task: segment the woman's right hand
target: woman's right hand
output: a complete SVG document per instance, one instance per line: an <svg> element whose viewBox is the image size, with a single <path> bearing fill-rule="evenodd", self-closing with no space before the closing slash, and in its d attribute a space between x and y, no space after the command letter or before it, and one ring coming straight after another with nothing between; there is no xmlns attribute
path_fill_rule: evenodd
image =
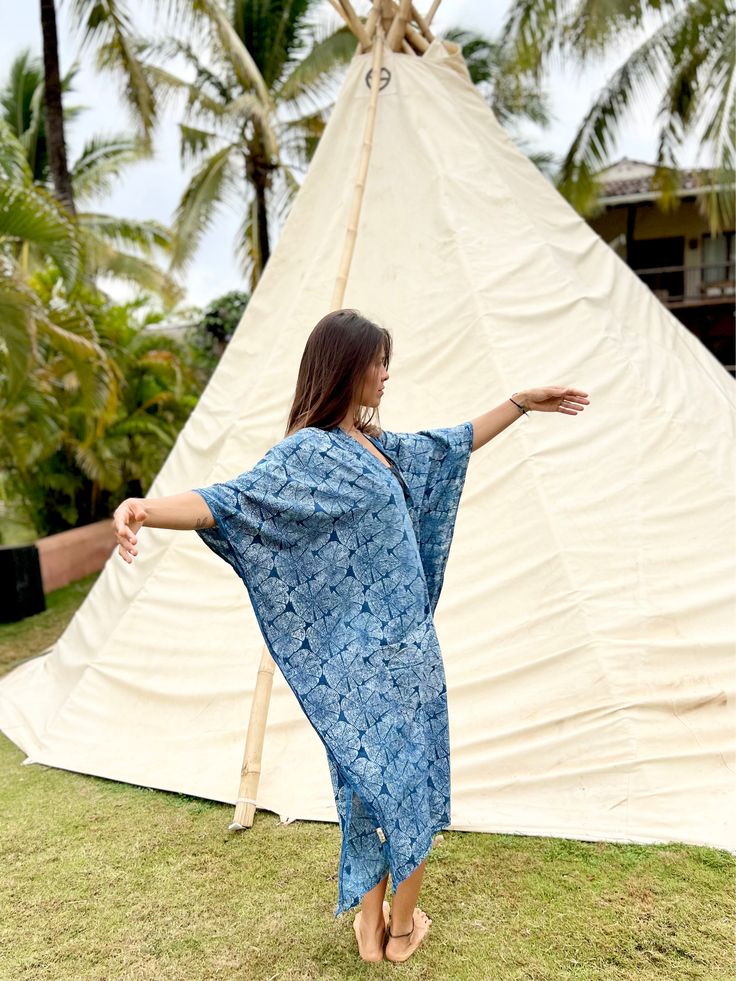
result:
<svg viewBox="0 0 736 981"><path fill-rule="evenodd" d="M130 564L137 553L137 532L145 520L147 513L140 499L127 498L118 506L113 515L113 525L117 540L119 544L118 553L124 560Z"/></svg>

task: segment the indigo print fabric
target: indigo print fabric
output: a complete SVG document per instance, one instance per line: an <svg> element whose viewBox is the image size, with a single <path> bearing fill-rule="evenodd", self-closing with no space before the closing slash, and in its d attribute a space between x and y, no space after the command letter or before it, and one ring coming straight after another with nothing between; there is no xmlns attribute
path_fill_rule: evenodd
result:
<svg viewBox="0 0 736 981"><path fill-rule="evenodd" d="M351 908L390 871L394 890L429 854L434 834L450 823L450 773L446 678L433 617L440 593L473 440L472 421L455 426L403 433L385 431L372 442L392 464L388 467L343 429L304 428L277 442L251 469L230 480L195 489L207 503L217 525L196 532L244 581L268 650L325 747L342 836L335 918Z"/></svg>

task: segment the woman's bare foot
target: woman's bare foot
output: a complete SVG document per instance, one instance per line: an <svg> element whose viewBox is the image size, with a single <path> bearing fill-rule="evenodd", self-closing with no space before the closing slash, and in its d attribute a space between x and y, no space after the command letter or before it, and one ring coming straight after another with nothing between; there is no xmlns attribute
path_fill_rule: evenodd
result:
<svg viewBox="0 0 736 981"><path fill-rule="evenodd" d="M383 960L383 952L385 936L389 921L390 907L388 901L383 901L383 920L375 929L363 930L363 910L357 913L353 922L360 955L364 961L377 962Z"/></svg>
<svg viewBox="0 0 736 981"><path fill-rule="evenodd" d="M432 921L419 907L415 907L413 914L413 927L409 936L392 937L389 935L385 950L386 959L398 963L406 961L419 946L426 936Z"/></svg>

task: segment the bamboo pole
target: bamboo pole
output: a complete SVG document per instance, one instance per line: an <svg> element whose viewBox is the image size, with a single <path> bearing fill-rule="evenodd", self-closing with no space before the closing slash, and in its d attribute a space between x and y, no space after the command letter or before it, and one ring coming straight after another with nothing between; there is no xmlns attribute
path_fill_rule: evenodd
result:
<svg viewBox="0 0 736 981"><path fill-rule="evenodd" d="M329 0L332 5L348 26L353 33L357 38L362 48L369 48L371 43L362 22L350 5L350 0Z"/></svg>
<svg viewBox="0 0 736 981"><path fill-rule="evenodd" d="M394 16L386 41L387 46L394 51L399 51L401 47L401 42L405 37L408 24L411 14L411 0L400 0L399 6L398 10Z"/></svg>
<svg viewBox="0 0 736 981"><path fill-rule="evenodd" d="M404 30L404 36L407 41L415 50L415 52L421 55L428 49L430 42L407 21ZM382 15L384 27L388 21L388 30L391 30L395 24L399 9L395 0L382 0Z"/></svg>
<svg viewBox="0 0 736 981"><path fill-rule="evenodd" d="M420 32L416 31L410 24L406 24L405 35L408 42L416 49L418 53L422 54L429 48L429 43Z"/></svg>
<svg viewBox="0 0 736 981"><path fill-rule="evenodd" d="M414 19L427 41L431 43L434 39L434 36L429 27L429 25L422 15L419 12L414 4L412 2L411 7L412 15Z"/></svg>
<svg viewBox="0 0 736 981"><path fill-rule="evenodd" d="M429 27L440 4L441 0L433 0L431 7L425 19L427 26Z"/></svg>
<svg viewBox="0 0 736 981"><path fill-rule="evenodd" d="M373 43L373 39L375 32L376 24L379 14L380 0L374 0L374 3L365 21L365 31L369 40L369 45L368 47L361 45L361 50L364 52L370 49Z"/></svg>
<svg viewBox="0 0 736 981"><path fill-rule="evenodd" d="M275 663L264 644L259 666L247 732L239 791L232 823L228 826L228 830L241 830L252 827L256 808L256 797L261 771L261 764L266 725L275 669Z"/></svg>
<svg viewBox="0 0 736 981"><path fill-rule="evenodd" d="M239 788L234 815L228 830L242 830L252 827L257 804L256 797L261 770L262 753L275 669L275 664L266 645L264 645L258 670L247 733ZM371 88L358 172L339 270L332 298L332 309L338 309L342 304L352 258L372 146L378 95L380 87L383 55L383 31L379 22L376 26L376 39L373 49Z"/></svg>
<svg viewBox="0 0 736 981"><path fill-rule="evenodd" d="M387 35L391 27L394 18L396 7L393 0L381 0L381 11L380 16L384 34Z"/></svg>
<svg viewBox="0 0 736 981"><path fill-rule="evenodd" d="M348 23L356 36L362 47L370 47L370 40L368 35L365 30L363 23L354 11L350 0L338 0L339 3L343 10Z"/></svg>
<svg viewBox="0 0 736 981"><path fill-rule="evenodd" d="M366 118L361 154L350 214L338 273L332 297L331 309L335 310L342 306L352 259L372 146L383 56L383 31L377 27L376 40L373 49L370 101Z"/></svg>
<svg viewBox="0 0 736 981"><path fill-rule="evenodd" d="M329 0L329 2L332 6L342 18L348 26L352 28L350 23L343 9L336 0Z"/></svg>

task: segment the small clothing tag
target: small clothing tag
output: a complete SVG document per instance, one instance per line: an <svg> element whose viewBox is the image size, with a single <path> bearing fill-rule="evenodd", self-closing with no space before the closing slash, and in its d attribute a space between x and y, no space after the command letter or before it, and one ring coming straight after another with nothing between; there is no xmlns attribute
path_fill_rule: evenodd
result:
<svg viewBox="0 0 736 981"><path fill-rule="evenodd" d="M378 836L381 843L384 843L386 839L385 835L382 828L377 826L376 831L376 832Z"/></svg>

